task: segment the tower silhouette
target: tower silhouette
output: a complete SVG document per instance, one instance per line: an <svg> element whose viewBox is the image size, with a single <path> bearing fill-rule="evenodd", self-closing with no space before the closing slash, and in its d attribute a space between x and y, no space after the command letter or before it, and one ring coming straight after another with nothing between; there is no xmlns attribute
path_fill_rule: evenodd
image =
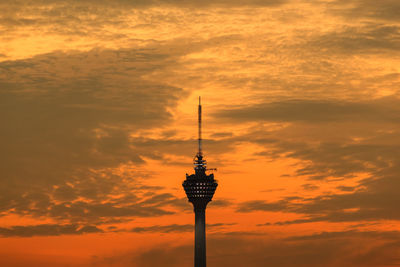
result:
<svg viewBox="0 0 400 267"><path fill-rule="evenodd" d="M202 113L201 100L199 96L198 115L198 151L194 159L194 166L195 173L190 175L186 174L186 179L182 184L188 198L188 201L193 204L195 215L195 251L194 267L206 267L206 234L205 230L206 226L205 219L205 212L207 204L211 201L215 191L218 185L213 174L206 174L207 169L206 166L207 164L203 157L202 148L202 138L201 133Z"/></svg>

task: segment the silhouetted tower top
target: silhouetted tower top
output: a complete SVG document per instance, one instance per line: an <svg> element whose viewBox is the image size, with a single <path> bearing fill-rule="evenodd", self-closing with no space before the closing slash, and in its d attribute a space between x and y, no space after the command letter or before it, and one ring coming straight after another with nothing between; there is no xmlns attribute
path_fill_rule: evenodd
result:
<svg viewBox="0 0 400 267"><path fill-rule="evenodd" d="M194 167L195 173L191 175L186 175L186 179L183 183L183 186L187 195L188 199L193 205L195 210L198 209L205 209L208 202L211 201L215 191L218 185L212 173L207 175L206 173L207 169L207 163L204 157L202 149L202 112L201 99L199 96L198 115L198 151L194 159Z"/></svg>

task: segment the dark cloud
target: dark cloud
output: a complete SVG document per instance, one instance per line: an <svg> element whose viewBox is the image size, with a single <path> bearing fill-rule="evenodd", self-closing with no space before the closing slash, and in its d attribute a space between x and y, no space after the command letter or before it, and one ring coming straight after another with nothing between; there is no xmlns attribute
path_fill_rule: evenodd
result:
<svg viewBox="0 0 400 267"><path fill-rule="evenodd" d="M169 225L158 225L146 227L136 227L131 229L132 232L140 233L149 232L153 233L156 232L166 233L175 232L189 232L193 231L193 225L189 224L181 225L176 224L173 224Z"/></svg>
<svg viewBox="0 0 400 267"><path fill-rule="evenodd" d="M44 236L48 236L71 235L77 235L89 233L99 233L103 232L102 230L93 225L86 225L68 224L64 225L54 224L42 224L38 225L15 226L9 227L0 227L0 236L5 237L21 237Z"/></svg>
<svg viewBox="0 0 400 267"><path fill-rule="evenodd" d="M102 218L140 217L152 217L172 214L175 212L163 209L166 205L163 203L158 203L158 205L145 205L141 203L134 202L133 204L128 203L121 200L115 201L109 201L105 203L77 201L72 203L68 202L64 202L60 204L54 204L49 206L47 210L41 213L35 213L34 209L30 211L32 214L46 216L61 219L67 219L71 221L87 221L99 223L102 223Z"/></svg>
<svg viewBox="0 0 400 267"><path fill-rule="evenodd" d="M233 201L228 199L225 199L218 197L218 199L215 199L211 201L208 205L208 206L217 207L225 208L229 207L233 205Z"/></svg>
<svg viewBox="0 0 400 267"><path fill-rule="evenodd" d="M396 176L389 176L378 179L361 183L368 189L360 190L351 193L322 195L314 198L300 198L295 201L285 199L275 202L267 202L262 200L252 201L241 203L238 207L238 212L267 211L276 211L296 213L306 216L306 218L289 221L278 222L276 225L283 225L305 223L325 221L332 222L348 222L371 221L394 220L400 220L397 204L400 199L398 195L393 188L398 184L398 180Z"/></svg>
<svg viewBox="0 0 400 267"><path fill-rule="evenodd" d="M261 200L254 200L245 202L239 204L238 207L237 211L240 212L264 211L284 211L288 210L288 207L290 203L288 200L283 200L276 202L268 202Z"/></svg>
<svg viewBox="0 0 400 267"><path fill-rule="evenodd" d="M50 216L55 218L75 220L81 218L95 220L100 217L109 216L154 216L172 213L150 204L139 204L140 201L149 201L143 194L148 191L157 191L161 188L145 188L144 180L147 175L138 170L117 174L109 169L124 164L138 166L144 163L141 153L132 146L131 134L139 130L165 126L172 116L169 110L173 109L180 98L187 94L182 89L159 83L148 81L141 76L167 68L172 57L159 51L142 49L127 49L123 50L94 50L87 52L56 52L24 60L0 62L0 119L5 127L0 134L0 166L2 170L0 181L2 190L0 206L3 215L9 211L23 215ZM125 195L120 199L109 199L113 193ZM134 201L129 205L120 205L123 200Z"/></svg>
<svg viewBox="0 0 400 267"><path fill-rule="evenodd" d="M88 0L79 1L41 0L36 1L30 0L18 0L10 2L4 2L0 3L0 24L5 27L4 32L15 32L16 29L27 27L40 27L43 33L83 37L94 36L99 40L111 40L123 37L127 37L124 33L110 32L104 31L103 27L106 25L118 27L141 28L150 29L154 28L156 22L175 23L181 22L181 18L175 15L158 13L159 14L150 17L140 16L140 20L134 25L132 25L132 20L127 19L126 15L138 14L145 11L149 8L162 6L165 8L193 8L200 9L214 7L241 7L245 6L260 7L273 7L282 5L288 2L288 0L250 0L245 2L236 0L219 0L215 1L207 0L203 1L195 0L188 1L176 0L142 0L138 1L124 0L119 0L115 1L105 0L96 1Z"/></svg>
<svg viewBox="0 0 400 267"><path fill-rule="evenodd" d="M87 6L87 8L81 12L86 12L95 11L102 7L113 8L136 8L152 6L158 6L162 5L167 6L171 6L186 7L195 6L199 7L216 6L222 5L223 6L273 6L281 5L289 1L287 0L250 0L246 2L235 0L219 0L215 1L207 0L203 1L197 0L186 1L178 0L151 0L147 1L143 0L136 1L124 0L115 0L117 1L103 0L96 1L90 0L84 0L80 1L76 0L70 1L67 6L64 1L58 0L41 0L37 1L27 1L32 7L44 5L52 7L66 6L75 9L79 6ZM11 3L6 4L3 6L10 6L10 9L15 9L19 5L28 3L18 0ZM47 14L55 16L64 14L57 9L55 10L52 9L48 10L44 10Z"/></svg>
<svg viewBox="0 0 400 267"><path fill-rule="evenodd" d="M311 184L303 184L302 186L304 190L312 191L315 190L319 189L319 187L315 185Z"/></svg>
<svg viewBox="0 0 400 267"><path fill-rule="evenodd" d="M382 0L378 2L371 0L337 0L330 3L329 6L334 14L348 17L350 19L358 18L365 19L378 19L386 21L399 21L400 5L399 1L393 0Z"/></svg>
<svg viewBox="0 0 400 267"><path fill-rule="evenodd" d="M172 208L181 208L185 202L170 195L167 197L162 193L156 193L161 189L141 189L140 182L138 188L128 183L124 184L122 180L116 178L113 182L100 176L98 180L93 181L93 188L88 184L84 185L74 184L73 195L74 199L71 196L53 199L49 196L56 197L59 195L35 188L34 192L30 191L21 191L25 188L17 188L12 191L22 192L22 196L8 195L6 190L2 190L4 193L0 199L2 204L3 215L10 213L21 215L32 216L40 218L52 218L61 221L69 221L75 223L106 224L113 223L132 217L152 217L173 214ZM150 196L146 193L153 192ZM159 201L154 201L154 199L159 199Z"/></svg>
<svg viewBox="0 0 400 267"><path fill-rule="evenodd" d="M351 192L355 190L356 188L357 187L349 186L340 186L336 187L336 188L342 191L349 192Z"/></svg>
<svg viewBox="0 0 400 267"><path fill-rule="evenodd" d="M208 0L204 1L196 0L187 1L177 0L154 0L152 1L142 1L147 5L158 5L163 4L176 6L196 6L200 7L213 5L216 6L220 5L227 6L270 6L281 5L289 1L287 0L252 0L244 2L243 1L235 0L231 1L227 0L220 0L214 1ZM131 3L131 1L122 1L120 2L126 2Z"/></svg>
<svg viewBox="0 0 400 267"><path fill-rule="evenodd" d="M371 23L366 25L356 26L345 26L342 28L338 28L330 32L318 35L310 38L306 40L304 46L308 48L309 52L314 51L318 54L323 53L337 56L341 54L381 54L391 56L400 48L400 28L396 25L375 24Z"/></svg>
<svg viewBox="0 0 400 267"><path fill-rule="evenodd" d="M398 108L399 104L399 100L394 98L384 98L375 100L359 102L354 102L339 100L305 100L297 99L285 101L258 104L249 106L243 106L221 109L212 114L214 117L221 120L228 120L240 122L247 121L270 121L293 122L307 122L320 123L337 121L338 122L357 120L398 122L400 118Z"/></svg>
<svg viewBox="0 0 400 267"><path fill-rule="evenodd" d="M233 135L233 133L231 132L217 132L215 133L214 133L210 136L213 138L221 138L232 137Z"/></svg>
<svg viewBox="0 0 400 267"><path fill-rule="evenodd" d="M163 57L152 52L136 51L92 51L88 53L70 54L51 54L24 61L10 62L3 62L0 67L4 70L1 80L2 87L1 94L2 121L7 125L1 136L4 143L4 152L8 156L1 161L7 166L6 171L14 166L4 162L24 162L28 170L27 164L31 163L39 172L42 164L58 170L81 165L88 167L110 166L129 161L140 163L142 159L130 147L129 133L136 130L160 125L172 116L166 109L174 106L183 93L181 89L159 84L153 84L140 79L140 75L159 69L155 64L154 68L143 65L142 61L162 65ZM44 178L42 173L37 175L36 179Z"/></svg>
<svg viewBox="0 0 400 267"><path fill-rule="evenodd" d="M250 0L245 2L236 0L219 0L215 1L207 0L203 1L195 0L186 1L178 0L143 0L139 1L123 0L112 1L108 0L95 1L89 0L78 1L42 0L37 1L29 0L16 0L16 1L0 3L0 23L3 27L2 32L2 40L7 41L16 37L21 29L29 30L30 28L39 29L42 34L71 37L64 41L82 41L82 39L94 39L98 41L114 42L118 40L141 43L156 42L152 37L143 39L139 36L132 37L132 30L139 30L159 32L161 24L179 26L183 29L188 25L182 24L183 18L180 12L176 12L176 7L188 13L198 10L213 8L261 7L278 7L290 1L288 0ZM175 9L166 13L153 9L159 7ZM199 19L203 19L203 14L195 14ZM121 28L127 29L131 32L116 30ZM107 27L115 30L103 30ZM132 20L132 16L137 17Z"/></svg>
<svg viewBox="0 0 400 267"><path fill-rule="evenodd" d="M274 131L268 130L254 130L241 136L230 138L231 142L249 142L264 146L265 150L254 155L274 159L285 157L302 161L297 165L296 176L304 176L312 180L341 179L353 178L360 173L369 173L377 178L383 177L379 171L387 170L393 162L397 162L400 136L396 126L399 119L398 114L398 99L394 97L387 97L373 100L353 102L343 101L295 100L260 104L249 106L228 108L218 111L213 115L219 120L229 121L233 123L242 122L268 122L291 123L287 126Z"/></svg>
<svg viewBox="0 0 400 267"><path fill-rule="evenodd" d="M299 143L285 143L279 144L275 153L282 153L287 152L287 157L303 160L301 161L306 162L295 171L298 176L305 176L312 180L337 179L353 178L358 173L366 173L373 172L377 169L388 168L388 161L395 157L397 145L392 146L388 145L368 143L358 144L346 144L335 142L328 142L315 145L297 144Z"/></svg>
<svg viewBox="0 0 400 267"><path fill-rule="evenodd" d="M379 112L376 108L376 114L381 114L381 120L375 119L371 109L352 123L347 123L347 118L331 122L322 123L311 120L304 122L293 121L291 126L286 129L263 134L282 141L268 142L261 142L257 138L248 140L267 147L267 153L257 153L258 156L273 158L289 157L300 161L295 172L295 176L313 180L320 180L324 182L337 182L342 181L343 185L336 186L339 191L321 192L321 196L306 198L299 195L294 195L294 199L286 198L273 202L261 200L248 201L238 206L238 212L267 211L277 211L302 214L304 218L292 221L278 222L277 225L282 225L323 221L336 222L356 222L367 221L400 220L397 210L398 194L393 190L399 183L399 153L400 135L395 122L396 111L392 118L391 111L397 100L393 99L382 106ZM356 184L352 186L346 185L348 179L352 179ZM364 175L365 179L357 178L360 175ZM313 127L315 123L319 127ZM364 119L369 121L364 123Z"/></svg>
<svg viewBox="0 0 400 267"><path fill-rule="evenodd" d="M358 173L368 174L367 178L358 181L356 186L339 186L340 193L328 193L312 199L305 199L300 203L286 203L286 209L309 216L308 221L328 221L335 222L352 221L399 220L396 203L400 200L394 189L399 183L398 175L399 171L399 134L396 130L389 134L385 133L378 133L372 138L363 140L360 144L337 144L320 151L321 145L308 150L300 149L292 154L296 158L310 162L298 170L299 175L307 175L312 179L331 179L335 177L346 182L347 179L354 179ZM282 201L274 204L282 204Z"/></svg>

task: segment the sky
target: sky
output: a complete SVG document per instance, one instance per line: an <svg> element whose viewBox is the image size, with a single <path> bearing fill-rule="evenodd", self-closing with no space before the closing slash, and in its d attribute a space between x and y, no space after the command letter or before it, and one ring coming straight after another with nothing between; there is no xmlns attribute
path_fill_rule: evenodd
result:
<svg viewBox="0 0 400 267"><path fill-rule="evenodd" d="M400 176L400 0L186 0L2 0L0 8L0 266L23 266L117 266L189 266L193 263L194 214L181 185L186 173L192 173L197 141L197 98L202 96L204 155L219 184L213 200L207 208L207 266L352 267L400 265Z"/></svg>

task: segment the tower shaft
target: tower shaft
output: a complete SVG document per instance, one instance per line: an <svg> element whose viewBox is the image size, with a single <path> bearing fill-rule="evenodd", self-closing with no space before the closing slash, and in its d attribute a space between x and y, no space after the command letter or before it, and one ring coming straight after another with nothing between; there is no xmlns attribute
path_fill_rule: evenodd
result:
<svg viewBox="0 0 400 267"><path fill-rule="evenodd" d="M195 259L194 266L197 267L206 267L206 234L205 230L206 226L205 221L205 209L200 209L202 210L195 210Z"/></svg>

